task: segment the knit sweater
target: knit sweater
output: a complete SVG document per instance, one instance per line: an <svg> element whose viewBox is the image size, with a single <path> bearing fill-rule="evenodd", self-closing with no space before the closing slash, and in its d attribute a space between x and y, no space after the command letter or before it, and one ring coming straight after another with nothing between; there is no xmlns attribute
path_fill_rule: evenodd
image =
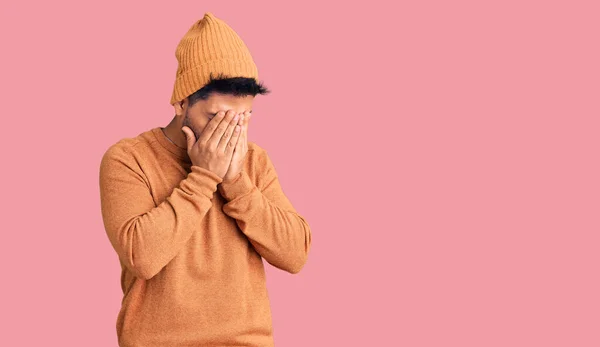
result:
<svg viewBox="0 0 600 347"><path fill-rule="evenodd" d="M124 138L107 148L101 160L99 178L102 217L108 238L121 263L121 287L124 295L116 322L118 340L121 347L210 346L273 346L273 329L263 261L290 273L298 273L305 264L311 243L311 231L307 222L294 208L282 190L276 171L266 151L250 141L242 172L232 180L225 182L213 172L192 164L186 150L172 143L158 126L131 138Z"/></svg>

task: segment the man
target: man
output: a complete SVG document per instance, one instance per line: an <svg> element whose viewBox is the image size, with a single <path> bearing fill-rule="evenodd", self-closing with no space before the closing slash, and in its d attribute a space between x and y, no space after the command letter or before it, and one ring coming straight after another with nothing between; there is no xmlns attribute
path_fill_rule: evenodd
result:
<svg viewBox="0 0 600 347"><path fill-rule="evenodd" d="M264 149L247 140L247 131L254 97L270 92L258 82L257 69L247 48L237 34L226 23L207 12L202 19L194 23L176 48L178 67L171 103L176 115L166 127L156 127L131 138L122 139L108 148L101 159L99 179L103 222L111 244L117 253L122 267L121 284L124 295L116 326L120 347L191 346L273 346L273 333L270 308L262 259L276 267L290 273L298 273L305 264L311 243L311 231L305 219L299 215L282 191L274 166Z"/></svg>

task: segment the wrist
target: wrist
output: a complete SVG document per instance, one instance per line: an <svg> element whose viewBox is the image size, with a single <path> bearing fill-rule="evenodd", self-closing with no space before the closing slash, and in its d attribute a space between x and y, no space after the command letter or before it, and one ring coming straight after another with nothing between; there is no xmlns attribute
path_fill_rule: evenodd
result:
<svg viewBox="0 0 600 347"><path fill-rule="evenodd" d="M226 181L222 181L218 186L219 191L226 200L230 201L236 198L247 194L256 188L249 175L243 170L236 175L231 179Z"/></svg>
<svg viewBox="0 0 600 347"><path fill-rule="evenodd" d="M225 175L222 180L223 183L233 183L238 180L240 179L242 172L241 170L234 174Z"/></svg>

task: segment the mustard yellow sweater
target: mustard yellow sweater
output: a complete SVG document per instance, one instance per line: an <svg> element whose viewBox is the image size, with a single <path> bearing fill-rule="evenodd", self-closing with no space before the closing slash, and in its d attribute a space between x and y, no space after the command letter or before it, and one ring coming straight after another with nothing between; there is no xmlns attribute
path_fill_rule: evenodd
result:
<svg viewBox="0 0 600 347"><path fill-rule="evenodd" d="M311 242L311 233L308 223L294 208L283 192L274 167L265 150L250 141L244 169L234 181L222 183L222 179L211 171L192 165L186 150L175 145L165 136L159 126L131 138L122 139L108 148L101 159L99 178L102 217L108 238L119 258L122 270L120 282L124 294L116 325L119 347L226 346L273 346L273 333L270 307L262 258L275 267L291 273L298 273L306 262Z"/></svg>

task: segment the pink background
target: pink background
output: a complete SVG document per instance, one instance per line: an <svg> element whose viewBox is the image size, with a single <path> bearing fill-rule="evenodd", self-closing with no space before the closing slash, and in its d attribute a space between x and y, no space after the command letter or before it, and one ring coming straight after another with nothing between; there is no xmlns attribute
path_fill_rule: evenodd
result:
<svg viewBox="0 0 600 347"><path fill-rule="evenodd" d="M121 298L119 262L103 230L99 201L98 172L100 158L111 143L169 122L173 114L169 101L176 69L175 46L192 23L209 11L232 25L249 47L259 68L260 78L274 93L256 99L249 139L269 150L287 195L313 228L313 247L307 264L298 276L267 267L276 346L600 346L599 210L600 28L596 1L423 1L313 2L247 2L195 1L161 2L11 1L0 6L2 149L2 284L1 288L2 346L117 346L115 324Z"/></svg>

